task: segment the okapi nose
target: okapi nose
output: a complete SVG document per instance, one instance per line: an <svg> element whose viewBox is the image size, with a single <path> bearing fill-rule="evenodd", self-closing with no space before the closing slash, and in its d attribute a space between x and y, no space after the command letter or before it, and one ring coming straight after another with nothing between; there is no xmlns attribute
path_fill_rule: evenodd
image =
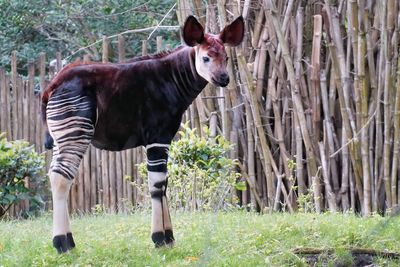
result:
<svg viewBox="0 0 400 267"><path fill-rule="evenodd" d="M221 85L225 86L229 84L229 75L226 73L224 73L220 75L220 81Z"/></svg>

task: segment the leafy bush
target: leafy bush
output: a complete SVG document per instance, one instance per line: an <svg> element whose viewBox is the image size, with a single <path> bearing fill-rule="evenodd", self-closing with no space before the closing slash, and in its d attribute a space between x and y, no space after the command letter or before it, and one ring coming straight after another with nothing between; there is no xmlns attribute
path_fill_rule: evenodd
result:
<svg viewBox="0 0 400 267"><path fill-rule="evenodd" d="M196 133L196 129L190 129L187 124L183 124L182 130L178 133L180 136L179 140L172 142L169 152L168 169L168 188L169 204L171 208L180 209L186 209L213 210L225 208L231 205L236 201L233 190L237 184L236 181L239 175L235 170L237 166L236 161L228 158L228 154L232 146L221 136L212 138L208 129L204 128L205 136L201 137ZM144 180L147 179L147 174L146 163L141 163L139 167L140 173ZM145 182L142 184L147 185Z"/></svg>
<svg viewBox="0 0 400 267"><path fill-rule="evenodd" d="M43 199L45 187L44 160L43 156L35 152L34 148L24 141L8 141L4 138L4 134L0 134L0 218L5 215L7 211L11 206L24 200L27 200L29 204L29 208L24 215L34 215L43 209Z"/></svg>

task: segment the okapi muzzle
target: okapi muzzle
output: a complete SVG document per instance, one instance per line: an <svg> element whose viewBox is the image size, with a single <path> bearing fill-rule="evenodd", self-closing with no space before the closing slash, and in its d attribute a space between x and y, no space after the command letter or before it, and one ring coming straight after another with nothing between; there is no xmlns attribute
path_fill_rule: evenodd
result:
<svg viewBox="0 0 400 267"><path fill-rule="evenodd" d="M166 192L168 183L167 174L167 164L169 147L180 126L183 114L209 82L222 87L229 85L229 76L226 68L228 57L224 45L236 46L241 43L244 33L244 22L242 17L237 18L216 35L206 33L195 17L189 16L186 21L182 33L186 45L180 46L172 51L135 58L123 63L76 63L68 65L61 70L44 91L42 99L42 113L46 136L46 148L54 150L49 172L53 201L53 245L59 253L67 252L75 247L69 220L68 197L72 182L77 173L84 154L90 144L98 148L110 151L119 151L145 145L147 154L148 184L152 207L151 230L151 237L156 247L171 246L175 243Z"/></svg>

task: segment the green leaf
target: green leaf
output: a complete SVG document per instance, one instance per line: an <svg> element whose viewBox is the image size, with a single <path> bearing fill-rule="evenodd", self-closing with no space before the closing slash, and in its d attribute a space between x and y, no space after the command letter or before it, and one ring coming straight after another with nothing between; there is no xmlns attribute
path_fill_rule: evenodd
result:
<svg viewBox="0 0 400 267"><path fill-rule="evenodd" d="M236 190L241 191L245 191L247 188L246 182L244 181L240 181L236 183L235 186Z"/></svg>

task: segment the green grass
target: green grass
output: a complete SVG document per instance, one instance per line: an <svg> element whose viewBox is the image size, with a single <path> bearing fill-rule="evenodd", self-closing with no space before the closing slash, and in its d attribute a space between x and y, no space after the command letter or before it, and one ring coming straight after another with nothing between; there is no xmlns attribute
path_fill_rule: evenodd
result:
<svg viewBox="0 0 400 267"><path fill-rule="evenodd" d="M295 247L335 248L335 253L328 260L333 267L333 261L339 261L346 265L351 265L352 259L347 247L359 247L400 252L400 217L384 218L376 216L368 218L362 218L351 215L282 214L260 215L243 212L221 213L172 213L176 242L174 249L154 249L150 239L150 214L141 212L133 215L106 215L75 217L71 220L77 248L64 255L58 255L51 245L51 219L49 215L38 219L18 221L0 221L0 266L169 266L306 266L305 260L292 252ZM376 263L380 266L400 266L400 261L376 258Z"/></svg>

